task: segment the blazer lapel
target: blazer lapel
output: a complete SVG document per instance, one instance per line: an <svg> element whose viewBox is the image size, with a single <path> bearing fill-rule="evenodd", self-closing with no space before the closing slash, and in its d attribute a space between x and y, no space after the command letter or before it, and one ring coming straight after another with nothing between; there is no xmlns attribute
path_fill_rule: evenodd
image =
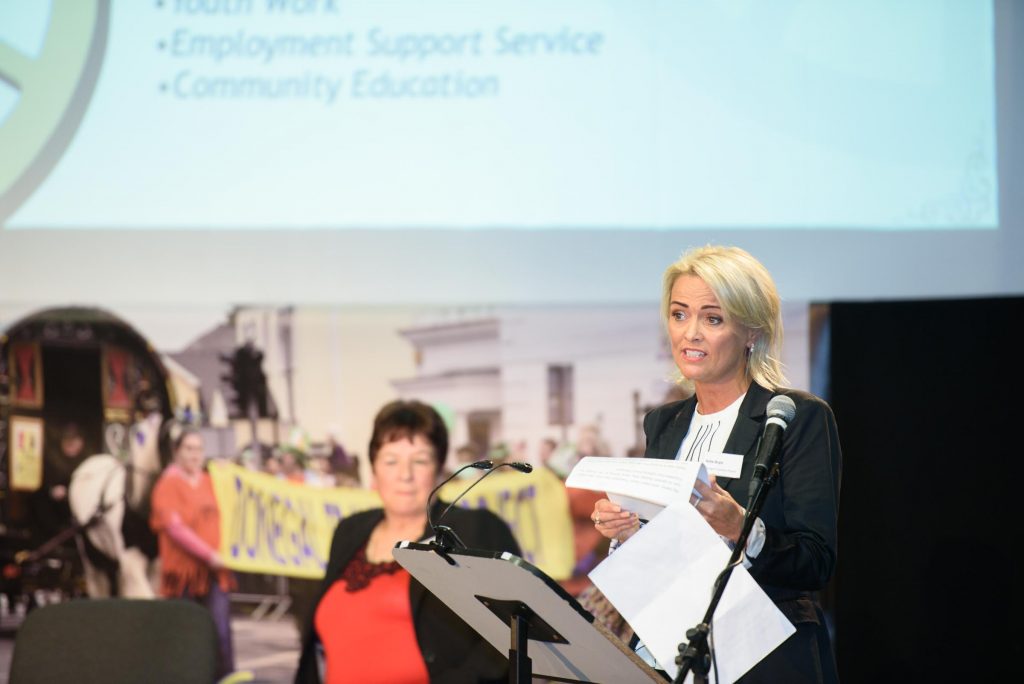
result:
<svg viewBox="0 0 1024 684"><path fill-rule="evenodd" d="M767 403L773 393L755 383L751 383L738 412L735 424L726 443L724 452L734 454L742 454L744 458L744 473L747 469L748 463L756 457L755 451L764 422ZM729 484L737 478L718 478L718 484L724 489L728 489Z"/></svg>
<svg viewBox="0 0 1024 684"><path fill-rule="evenodd" d="M740 407L735 423L724 448L725 453L742 454L744 457L743 473L752 468L751 463L756 456L756 446L761 433L765 418L767 404L774 393L755 383L751 383ZM667 459L675 459L683 440L689 429L696 406L696 397L693 396L681 403L671 416L667 417L667 425L660 430L655 426L656 434L660 432L660 437L646 456ZM738 478L717 478L718 485L725 489L729 489L729 485ZM735 498L737 493L731 492Z"/></svg>
<svg viewBox="0 0 1024 684"><path fill-rule="evenodd" d="M672 460L676 458L683 440L688 431L696 405L696 397L694 396L681 402L677 410L668 419L668 425L660 431L659 439L652 455L657 458Z"/></svg>

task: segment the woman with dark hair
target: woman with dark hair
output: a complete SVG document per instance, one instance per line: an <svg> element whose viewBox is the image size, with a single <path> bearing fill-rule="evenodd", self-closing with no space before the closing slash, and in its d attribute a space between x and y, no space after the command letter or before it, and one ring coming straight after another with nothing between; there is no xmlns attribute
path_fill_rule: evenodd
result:
<svg viewBox="0 0 1024 684"><path fill-rule="evenodd" d="M836 564L841 455L835 419L827 403L806 392L785 388L781 365L782 320L779 296L768 270L748 252L735 247L706 246L688 251L664 272L661 310L681 384L694 391L692 397L653 409L645 418L646 458L698 460L713 452L743 455L740 477L711 477L711 485L697 481L695 507L715 532L732 544L738 540L743 526L759 436L764 431L767 404L773 395L786 395L797 409L785 432L780 459L781 477L768 493L744 550L750 574L796 628L794 634L740 679L743 684L782 682L836 682L837 676L829 636L817 594L830 580ZM598 531L616 544L623 543L641 527L636 515L603 498L596 503L592 518Z"/></svg>
<svg viewBox="0 0 1024 684"><path fill-rule="evenodd" d="M422 540L429 537L427 503L448 450L448 433L441 417L433 408L416 401L395 401L383 407L376 417L368 452L375 486L383 506L342 519L335 531L328 563L312 623L305 632L296 683L349 682L393 684L421 682L499 682L507 680L507 660L394 561L391 549L401 540ZM444 519L470 548L521 553L508 526L490 511L453 508ZM433 516L440 516L442 503L436 501Z"/></svg>
<svg viewBox="0 0 1024 684"><path fill-rule="evenodd" d="M161 579L160 594L166 598L190 598L202 603L210 610L217 628L220 645L220 675L225 675L235 670L230 619L230 605L227 592L234 588L234 577L224 566L218 550L220 545L220 517L210 477L204 470L205 458L202 437L195 428L183 427L178 435L172 435L173 462L164 470L152 492L150 526L158 536Z"/></svg>

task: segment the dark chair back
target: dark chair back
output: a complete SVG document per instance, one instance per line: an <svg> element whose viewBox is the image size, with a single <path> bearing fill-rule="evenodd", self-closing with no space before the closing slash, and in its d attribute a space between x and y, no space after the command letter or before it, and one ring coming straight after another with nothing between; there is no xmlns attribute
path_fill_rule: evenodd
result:
<svg viewBox="0 0 1024 684"><path fill-rule="evenodd" d="M10 684L26 684L63 682L96 683L212 683L216 681L218 652L216 629L209 611L197 604L182 600L80 599L46 606L30 612L17 631L10 671Z"/></svg>

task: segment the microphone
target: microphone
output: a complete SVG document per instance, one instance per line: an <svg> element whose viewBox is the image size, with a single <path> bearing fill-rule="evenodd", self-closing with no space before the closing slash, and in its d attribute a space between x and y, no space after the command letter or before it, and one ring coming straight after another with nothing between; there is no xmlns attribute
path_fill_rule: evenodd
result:
<svg viewBox="0 0 1024 684"><path fill-rule="evenodd" d="M467 548L465 544L450 527L439 524L458 501L490 474L503 467L510 467L520 472L528 474L532 472L533 465L522 462L506 462L495 465L489 460L483 460L467 465L457 471L433 490L428 498L428 522L435 536L434 542L442 551L457 548ZM441 487L463 470L470 467L487 470L487 472L459 494L444 510L435 524L431 518L430 501Z"/></svg>
<svg viewBox="0 0 1024 684"><path fill-rule="evenodd" d="M753 498L754 494L772 469L776 466L781 449L783 434L789 423L795 416L796 408L792 399L783 395L776 395L767 403L767 420L761 437L756 456L753 474L748 488L748 501Z"/></svg>

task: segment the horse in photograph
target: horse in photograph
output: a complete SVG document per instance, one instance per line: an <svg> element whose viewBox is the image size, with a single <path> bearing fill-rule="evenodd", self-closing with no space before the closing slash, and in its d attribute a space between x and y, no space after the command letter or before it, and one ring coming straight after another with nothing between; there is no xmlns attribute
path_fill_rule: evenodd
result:
<svg viewBox="0 0 1024 684"><path fill-rule="evenodd" d="M159 579L156 538L148 524L149 503L152 490L161 471L160 444L162 417L157 413L153 413L131 427L129 437L129 458L127 462L109 454L97 454L86 459L73 473L68 492L69 503L76 522L84 527L82 556L87 592L90 597L108 597L114 595L131 598L155 598Z"/></svg>

